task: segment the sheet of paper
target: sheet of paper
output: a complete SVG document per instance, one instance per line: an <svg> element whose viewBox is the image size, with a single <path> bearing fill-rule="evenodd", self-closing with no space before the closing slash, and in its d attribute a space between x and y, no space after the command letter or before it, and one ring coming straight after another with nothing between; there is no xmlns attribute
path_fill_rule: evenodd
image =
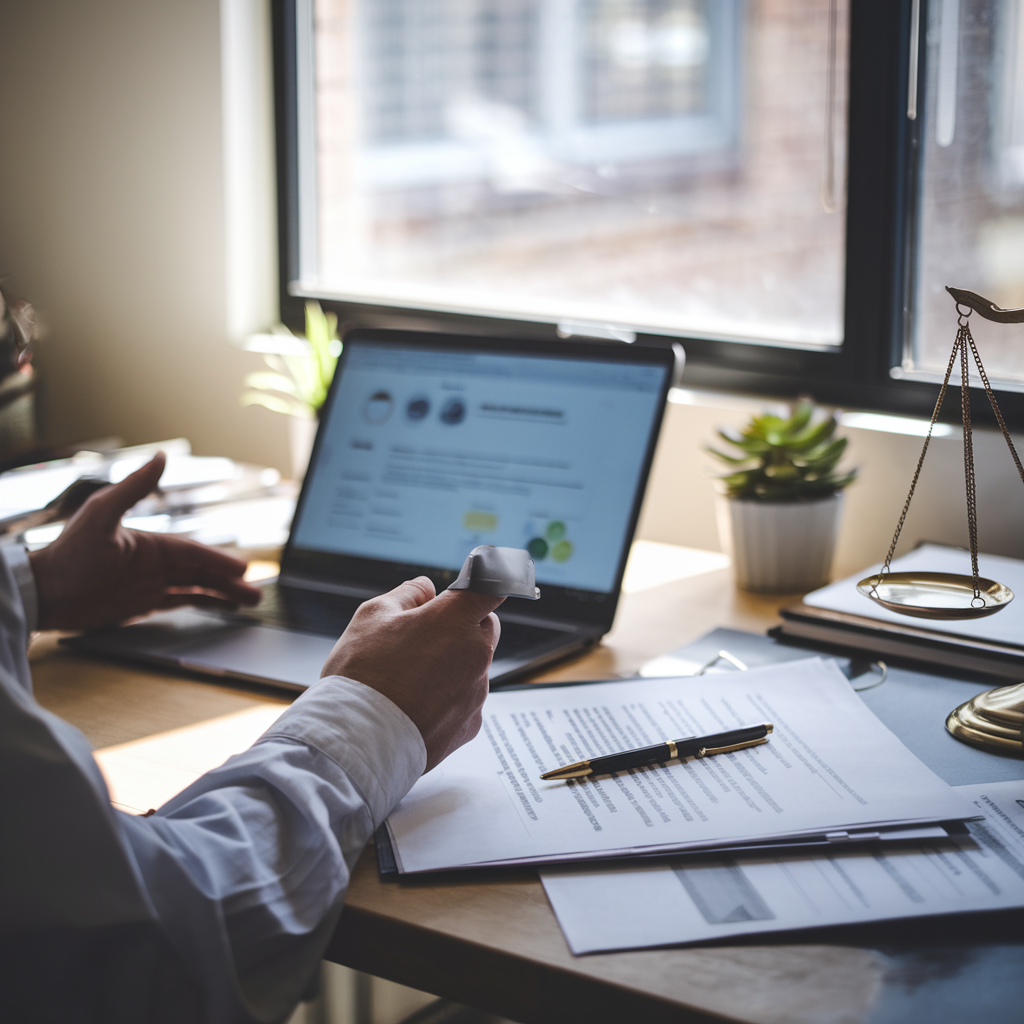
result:
<svg viewBox="0 0 1024 1024"><path fill-rule="evenodd" d="M863 704L834 663L816 658L727 675L676 679L652 679L495 693L485 702L481 734L420 780L388 820L399 870L408 873L496 863L558 861L640 850L693 848L757 838L788 836L889 823L928 822L970 816L974 809L919 761ZM703 735L762 722L775 724L770 742L747 750L572 782L541 782L540 773L577 760L692 735Z"/></svg>
<svg viewBox="0 0 1024 1024"><path fill-rule="evenodd" d="M540 870L544 887L571 949L576 954L697 942L731 936L900 918L1024 906L1024 781L959 787L986 820L968 823L972 840L958 844L930 842L911 847L877 850L690 860L618 868L554 867Z"/></svg>

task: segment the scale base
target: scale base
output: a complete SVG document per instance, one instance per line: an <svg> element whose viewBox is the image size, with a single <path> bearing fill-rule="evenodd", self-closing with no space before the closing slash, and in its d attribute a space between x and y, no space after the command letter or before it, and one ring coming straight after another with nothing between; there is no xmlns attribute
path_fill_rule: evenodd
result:
<svg viewBox="0 0 1024 1024"><path fill-rule="evenodd" d="M973 746L993 752L1024 757L1024 683L995 688L980 694L955 709L947 717L946 728L956 738Z"/></svg>

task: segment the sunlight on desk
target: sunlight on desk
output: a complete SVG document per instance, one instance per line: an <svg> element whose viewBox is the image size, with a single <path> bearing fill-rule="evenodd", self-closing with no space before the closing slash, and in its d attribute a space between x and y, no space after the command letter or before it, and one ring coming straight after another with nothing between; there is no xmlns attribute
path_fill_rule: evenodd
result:
<svg viewBox="0 0 1024 1024"><path fill-rule="evenodd" d="M261 560L252 560L248 564L244 577L245 581L252 583L273 578L279 574L280 566L277 561Z"/></svg>
<svg viewBox="0 0 1024 1024"><path fill-rule="evenodd" d="M223 763L225 759L246 749L276 721L287 705L275 704L262 705L163 733L97 751L94 756L106 780L113 805L132 813L142 813L151 808L157 808L186 787L205 772Z"/></svg>
<svg viewBox="0 0 1024 1024"><path fill-rule="evenodd" d="M627 594L637 592L679 580L726 568L730 565L730 558L723 553L684 547L646 540L637 540L632 545L623 580L622 591Z"/></svg>

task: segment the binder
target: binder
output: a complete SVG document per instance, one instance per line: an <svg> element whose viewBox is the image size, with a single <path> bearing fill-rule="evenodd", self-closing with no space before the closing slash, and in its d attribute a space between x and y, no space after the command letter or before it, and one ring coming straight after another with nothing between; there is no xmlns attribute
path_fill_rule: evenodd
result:
<svg viewBox="0 0 1024 1024"><path fill-rule="evenodd" d="M934 621L907 617L887 611L857 592L857 582L876 570L876 566L807 595L800 604L781 610L782 624L769 633L776 639L801 641L876 657L901 660L963 673L978 673L1016 682L1024 675L1024 561L998 556L980 555L981 572L1008 585L1015 593L1015 599L1005 610L983 619ZM891 563L892 571L923 570L970 573L970 553L960 549L927 543Z"/></svg>

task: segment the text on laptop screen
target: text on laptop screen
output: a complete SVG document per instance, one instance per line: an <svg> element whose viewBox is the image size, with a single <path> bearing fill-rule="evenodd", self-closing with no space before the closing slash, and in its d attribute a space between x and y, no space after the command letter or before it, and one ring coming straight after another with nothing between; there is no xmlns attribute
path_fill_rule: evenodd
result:
<svg viewBox="0 0 1024 1024"><path fill-rule="evenodd" d="M322 422L320 444L292 541L299 548L458 570L471 548L479 544L527 548L535 559L537 583L604 592L612 589L666 372L663 366L460 350L447 351L354 341L347 343L343 367Z"/></svg>

